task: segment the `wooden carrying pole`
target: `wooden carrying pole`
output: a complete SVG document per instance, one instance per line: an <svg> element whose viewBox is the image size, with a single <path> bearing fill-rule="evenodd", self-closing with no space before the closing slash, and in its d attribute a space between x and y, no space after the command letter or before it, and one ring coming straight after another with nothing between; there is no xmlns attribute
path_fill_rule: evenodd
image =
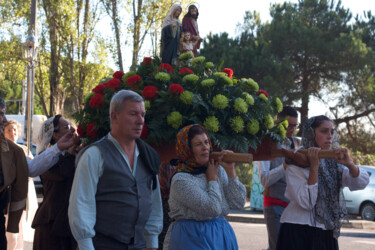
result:
<svg viewBox="0 0 375 250"><path fill-rule="evenodd" d="M253 154L247 153L228 153L223 157L223 161L227 162L246 163L251 163L253 160ZM280 149L272 149L268 159L263 159L266 160L271 160L278 157L285 157L284 152ZM335 158L336 155L333 150L320 150L319 153L319 158ZM217 160L221 154L221 152L212 152L210 156ZM300 153L307 154L307 150L305 149L301 149L297 151ZM295 151L293 150L288 150L293 152Z"/></svg>

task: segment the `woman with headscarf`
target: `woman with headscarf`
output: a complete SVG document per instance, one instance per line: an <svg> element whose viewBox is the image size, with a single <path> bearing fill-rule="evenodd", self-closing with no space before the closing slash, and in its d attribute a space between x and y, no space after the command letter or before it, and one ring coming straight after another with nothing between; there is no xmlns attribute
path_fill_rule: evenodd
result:
<svg viewBox="0 0 375 250"><path fill-rule="evenodd" d="M174 64L178 56L179 46L180 36L181 38L182 27L180 22L179 17L182 11L182 8L180 4L174 4L169 12L163 22L162 28L161 49L161 58L163 63Z"/></svg>
<svg viewBox="0 0 375 250"><path fill-rule="evenodd" d="M238 248L236 237L232 228L224 217L228 214L231 208L242 209L246 200L246 190L243 184L239 181L235 170L234 163L230 163L222 161L222 157L230 151L224 150L218 160L210 159L210 154L212 150L211 142L204 127L198 124L194 124L184 127L177 135L176 149L178 156L176 172L172 178L170 191L169 202L170 211L169 215L174 221L169 227L164 243L164 249L224 249L229 250Z"/></svg>
<svg viewBox="0 0 375 250"><path fill-rule="evenodd" d="M75 170L75 159L76 149L79 143L79 139L75 134L76 140L76 144L71 147L59 156L58 162L51 168L40 176L43 186L43 201L36 213L32 226L35 230L33 249L76 249L77 245L75 240L72 235L69 225L68 218L68 213L69 198ZM75 132L75 130L67 120L59 114L46 120L43 124L40 132L38 136L37 155L56 143L64 134Z"/></svg>
<svg viewBox="0 0 375 250"><path fill-rule="evenodd" d="M337 134L332 120L325 116L316 116L307 120L304 125L302 133L302 138L303 148L308 149L307 158L299 153L287 155L293 160L286 160L289 164L286 169L286 179L287 187L285 193L285 197L291 201L284 211L280 220L282 224L279 233L277 247L278 250L296 250L300 249L313 250L332 250L339 249L337 237L339 237L341 225L341 220L345 218L347 214L342 189L342 187L348 186L350 190L357 190L364 189L370 180L367 172L357 167L352 161L346 148L336 147L337 143ZM318 154L321 149L326 150L334 148L336 159L319 159Z"/></svg>
<svg viewBox="0 0 375 250"><path fill-rule="evenodd" d="M23 244L24 240L33 240L34 231L31 227L31 222L33 219L38 206L36 192L34 182L32 178L29 178L28 183L28 192L26 202L26 211L23 212L21 219L19 223L19 233L14 233L6 232L7 241L8 243L7 248L8 250L19 249L23 249ZM21 125L17 120L10 119L4 126L4 133L5 137L15 143L17 143L17 141L21 132ZM27 147L23 145L19 145L24 151L27 158L31 160L34 157L30 151L28 153Z"/></svg>

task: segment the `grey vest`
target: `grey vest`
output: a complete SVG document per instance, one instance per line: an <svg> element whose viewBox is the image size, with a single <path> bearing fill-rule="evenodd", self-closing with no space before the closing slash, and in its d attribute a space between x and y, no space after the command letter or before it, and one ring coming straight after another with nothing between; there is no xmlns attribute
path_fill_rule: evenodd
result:
<svg viewBox="0 0 375 250"><path fill-rule="evenodd" d="M95 230L98 235L104 236L108 245L116 244L133 245L134 248L146 248L146 244L144 236L144 228L151 212L152 202L151 196L152 176L151 171L145 167L144 163L140 157L138 158L135 177L131 172L122 156L111 141L105 137L94 144L100 149L104 161L103 168L103 173L98 182L96 196L96 221Z"/></svg>

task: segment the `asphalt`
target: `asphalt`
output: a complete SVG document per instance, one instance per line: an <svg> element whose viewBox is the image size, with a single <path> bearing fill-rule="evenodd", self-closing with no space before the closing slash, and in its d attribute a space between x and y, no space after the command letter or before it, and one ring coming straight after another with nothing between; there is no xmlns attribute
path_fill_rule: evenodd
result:
<svg viewBox="0 0 375 250"><path fill-rule="evenodd" d="M250 208L250 204L248 203L247 202L243 210L231 210L229 214L226 217L227 220L231 222L254 223L265 223L264 214L263 216L263 211L259 210L255 210ZM375 230L375 223L374 221L370 221L362 220L357 217L352 216L348 216L350 217L348 221L344 222L343 221L342 227L345 228L351 228L371 230Z"/></svg>

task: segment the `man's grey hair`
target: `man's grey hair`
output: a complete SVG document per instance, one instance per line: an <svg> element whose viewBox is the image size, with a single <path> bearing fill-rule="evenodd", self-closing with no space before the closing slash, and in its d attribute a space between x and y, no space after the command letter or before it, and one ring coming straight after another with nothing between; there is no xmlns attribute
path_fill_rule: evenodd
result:
<svg viewBox="0 0 375 250"><path fill-rule="evenodd" d="M142 96L135 92L130 90L121 90L115 94L112 98L110 104L110 110L109 108L110 113L114 112L118 113L121 112L122 109L125 101L127 100L131 100L137 102L144 102L144 100Z"/></svg>
<svg viewBox="0 0 375 250"><path fill-rule="evenodd" d="M6 104L4 100L4 98L3 100L0 96L0 108L6 108Z"/></svg>

